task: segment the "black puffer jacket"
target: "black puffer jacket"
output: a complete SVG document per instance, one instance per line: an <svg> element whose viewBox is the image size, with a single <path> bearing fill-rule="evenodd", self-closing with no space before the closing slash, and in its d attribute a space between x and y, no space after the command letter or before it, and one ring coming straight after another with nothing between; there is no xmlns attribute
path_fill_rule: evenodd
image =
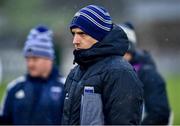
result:
<svg viewBox="0 0 180 126"><path fill-rule="evenodd" d="M132 66L133 65L137 72L140 79L144 85L144 100L145 114L142 124L159 125L168 124L169 117L170 113L170 109L169 107L166 89L166 85L164 80L161 76L157 70L154 62L150 54L146 51L144 51L138 50L134 52L132 61L131 62Z"/></svg>
<svg viewBox="0 0 180 126"><path fill-rule="evenodd" d="M79 64L70 72L65 84L66 96L64 104L64 110L62 124L74 124L80 125L88 124L86 125L109 124L138 124L140 123L142 108L143 92L141 83L131 65L125 61L122 57L126 52L128 47L128 43L127 38L124 32L118 27L114 26L113 30L105 37L103 41L97 43L91 48L86 50L74 51L75 59L74 61Z"/></svg>

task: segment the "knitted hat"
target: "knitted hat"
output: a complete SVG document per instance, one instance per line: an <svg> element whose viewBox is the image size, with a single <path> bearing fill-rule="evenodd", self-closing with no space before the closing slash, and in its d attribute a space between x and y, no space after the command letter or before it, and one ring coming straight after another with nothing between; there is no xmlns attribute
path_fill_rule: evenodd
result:
<svg viewBox="0 0 180 126"><path fill-rule="evenodd" d="M25 57L34 56L43 57L53 60L54 58L54 52L52 38L53 32L50 30L45 26L38 26L34 28L33 28L30 32L25 43L24 49L23 52L24 50L24 55Z"/></svg>
<svg viewBox="0 0 180 126"><path fill-rule="evenodd" d="M127 22L117 25L120 26L126 34L128 39L130 43L129 42L129 47L128 52L134 52L135 50L135 48L137 43L135 31L133 26L130 22Z"/></svg>
<svg viewBox="0 0 180 126"><path fill-rule="evenodd" d="M95 39L99 41L103 41L102 40L111 30L113 26L113 24L110 15L105 9L105 8L94 5L89 5L79 10L74 16L72 21L70 25L70 29L77 28L79 28L89 35Z"/></svg>

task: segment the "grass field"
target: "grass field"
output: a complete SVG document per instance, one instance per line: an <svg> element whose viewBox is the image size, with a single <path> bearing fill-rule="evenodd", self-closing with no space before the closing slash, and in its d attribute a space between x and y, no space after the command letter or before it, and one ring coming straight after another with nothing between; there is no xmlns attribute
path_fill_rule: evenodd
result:
<svg viewBox="0 0 180 126"><path fill-rule="evenodd" d="M167 86L168 96L171 108L173 112L174 119L173 120L173 124L178 125L180 124L180 76L178 75L172 75L170 76L169 76L165 78L167 82ZM5 85L4 83L0 85L0 101L2 98L5 91L6 85L6 83Z"/></svg>
<svg viewBox="0 0 180 126"><path fill-rule="evenodd" d="M3 83L4 84L0 84L0 103L2 100L2 98L6 89L6 85Z"/></svg>
<svg viewBox="0 0 180 126"><path fill-rule="evenodd" d="M167 88L169 100L171 108L173 112L174 118L173 124L178 125L180 125L180 75L172 75L166 78L167 84Z"/></svg>

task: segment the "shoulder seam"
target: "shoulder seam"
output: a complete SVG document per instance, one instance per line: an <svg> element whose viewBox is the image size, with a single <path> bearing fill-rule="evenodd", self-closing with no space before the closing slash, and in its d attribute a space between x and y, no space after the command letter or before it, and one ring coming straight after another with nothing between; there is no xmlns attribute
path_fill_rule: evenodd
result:
<svg viewBox="0 0 180 126"><path fill-rule="evenodd" d="M26 80L25 76L21 76L16 79L10 82L7 87L7 90L10 90L18 84L19 84L25 81Z"/></svg>
<svg viewBox="0 0 180 126"><path fill-rule="evenodd" d="M66 79L65 77L64 77L58 77L58 82L62 83L64 86Z"/></svg>

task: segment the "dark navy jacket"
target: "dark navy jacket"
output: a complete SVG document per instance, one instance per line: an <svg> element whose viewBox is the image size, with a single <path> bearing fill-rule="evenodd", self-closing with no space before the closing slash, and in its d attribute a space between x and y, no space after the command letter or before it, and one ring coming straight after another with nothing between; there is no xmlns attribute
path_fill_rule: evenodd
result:
<svg viewBox="0 0 180 126"><path fill-rule="evenodd" d="M65 84L66 98L65 98L63 114L62 124L69 125L99 125L106 124L110 125L117 124L139 124L141 119L142 106L143 96L143 90L142 85L131 65L123 59L123 55L124 55L128 48L128 42L127 37L123 31L118 27L114 26L113 30L100 42L98 42L89 49L74 51L75 60L74 61L78 64L69 74Z"/></svg>
<svg viewBox="0 0 180 126"><path fill-rule="evenodd" d="M29 75L20 77L9 84L2 108L1 117L1 124L61 124L61 120L63 104L64 100L64 78L60 77L58 73L57 69L54 68L51 73L48 79L36 78L30 77Z"/></svg>
<svg viewBox="0 0 180 126"><path fill-rule="evenodd" d="M169 117L170 113L170 109L169 107L166 89L166 85L164 80L158 72L156 68L155 64L152 58L148 52L147 51L143 51L137 50L133 55L133 59L131 60L131 64L133 65L137 72L139 77L142 82L144 86L144 103L145 111L144 116L142 122L142 124L149 124L153 125L154 124L158 125L158 124L162 125L164 124L168 124Z"/></svg>

